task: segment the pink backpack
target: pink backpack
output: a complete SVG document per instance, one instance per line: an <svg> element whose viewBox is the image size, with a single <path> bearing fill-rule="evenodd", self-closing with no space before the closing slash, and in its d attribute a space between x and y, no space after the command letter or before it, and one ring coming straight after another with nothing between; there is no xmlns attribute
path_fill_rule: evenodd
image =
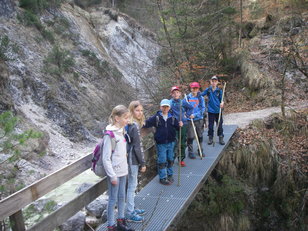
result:
<svg viewBox="0 0 308 231"><path fill-rule="evenodd" d="M92 165L91 170L98 176L102 177L106 176L106 173L103 164L102 160L103 152L103 138L96 146L93 152L92 153ZM112 155L114 151L116 146L116 139L114 133L111 131L108 130L104 132L104 136L108 135L111 139L112 151Z"/></svg>

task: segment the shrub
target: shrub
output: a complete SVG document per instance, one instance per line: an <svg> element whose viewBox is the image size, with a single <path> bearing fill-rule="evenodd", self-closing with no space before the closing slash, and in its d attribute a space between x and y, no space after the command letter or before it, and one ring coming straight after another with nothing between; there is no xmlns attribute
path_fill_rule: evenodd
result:
<svg viewBox="0 0 308 231"><path fill-rule="evenodd" d="M55 45L52 50L47 56L44 61L45 65L46 65L45 70L47 72L53 74L60 75L65 72L69 72L73 66L74 66L75 62L69 51L63 49L57 45ZM51 66L49 65L52 64Z"/></svg>
<svg viewBox="0 0 308 231"><path fill-rule="evenodd" d="M7 50L8 52L9 46L9 39L7 35L3 36L0 36L0 61L5 61L9 60L9 59L6 54Z"/></svg>
<svg viewBox="0 0 308 231"><path fill-rule="evenodd" d="M28 130L21 133L16 131L16 127L19 121L19 119L10 111L6 111L0 114L0 152L5 154L9 156L0 162L0 183L3 187L0 187L0 199L7 195L16 191L25 186L19 179L16 179L16 177L18 170L15 164L18 161L23 157L30 154L31 151L27 151L21 152L22 148L27 146L27 140L41 138L42 134L38 132L32 130Z"/></svg>
<svg viewBox="0 0 308 231"><path fill-rule="evenodd" d="M50 0L52 1L44 0L20 0L19 3L20 7L25 9L35 14L40 13L48 8L53 7L59 7L63 1L64 0Z"/></svg>
<svg viewBox="0 0 308 231"><path fill-rule="evenodd" d="M74 3L78 6L84 9L88 7L102 3L102 0L74 0Z"/></svg>

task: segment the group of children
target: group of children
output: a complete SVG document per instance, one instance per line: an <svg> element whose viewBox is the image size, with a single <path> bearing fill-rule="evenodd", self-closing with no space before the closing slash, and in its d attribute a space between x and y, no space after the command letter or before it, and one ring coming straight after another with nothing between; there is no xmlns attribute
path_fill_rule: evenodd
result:
<svg viewBox="0 0 308 231"><path fill-rule="evenodd" d="M119 105L114 108L110 116L110 123L105 129L113 132L117 143L113 149L110 136L104 136L103 141L103 155L102 160L107 176L109 197L107 210L108 224L108 230L134 230L129 228L126 222L143 222L144 210L135 208L134 200L137 183L138 172L145 172L146 168L140 132L142 128L156 127L154 137L157 149L157 165L159 178L159 182L164 185L169 185L174 182L173 173L173 169L174 159L177 157L180 166L185 167L185 153L186 145L188 148L188 154L191 159L196 159L196 154L193 150L193 141L196 137L201 145L203 141L204 119L204 115L206 111L204 96L208 96L208 113L209 129L208 133L209 139L208 144L212 144L214 132L214 121L218 122L219 114L220 110L224 105L222 101L222 90L217 87L218 83L218 78L214 75L211 79L211 86L204 91L200 93L200 85L196 81L190 84L191 93L181 99L182 94L180 89L177 85L171 88L171 100L163 99L160 103L160 110L155 114L145 121L142 104L138 101L134 101L130 103L129 108ZM219 143L224 145L223 137L222 118L218 129ZM116 203L117 203L118 214L117 225L114 216ZM203 150L197 150L203 154ZM182 154L178 153L180 148Z"/></svg>

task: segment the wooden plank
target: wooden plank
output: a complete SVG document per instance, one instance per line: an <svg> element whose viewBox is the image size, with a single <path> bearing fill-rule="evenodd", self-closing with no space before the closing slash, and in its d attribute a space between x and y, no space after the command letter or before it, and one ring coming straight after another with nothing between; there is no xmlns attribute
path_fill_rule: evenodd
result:
<svg viewBox="0 0 308 231"><path fill-rule="evenodd" d="M107 190L107 182L106 178L104 178L86 191L74 199L72 200L62 207L55 211L44 219L29 229L27 230L32 231L51 231L55 229L57 227L62 224L88 204L103 193L103 192Z"/></svg>
<svg viewBox="0 0 308 231"><path fill-rule="evenodd" d="M70 165L65 167L41 179L27 187L19 191L0 201L0 221L5 219L5 218L10 216L23 208L27 205L41 197L74 177L78 175L84 171L90 168L91 164L91 158L93 157L89 154L79 159Z"/></svg>
<svg viewBox="0 0 308 231"><path fill-rule="evenodd" d="M10 221L11 227L13 231L25 231L25 225L22 212L20 209L19 211L18 211L14 214L10 216Z"/></svg>

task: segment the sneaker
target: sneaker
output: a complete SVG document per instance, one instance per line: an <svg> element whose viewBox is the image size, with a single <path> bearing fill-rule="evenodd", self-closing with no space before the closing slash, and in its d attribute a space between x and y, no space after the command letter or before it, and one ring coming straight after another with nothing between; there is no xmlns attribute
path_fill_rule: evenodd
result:
<svg viewBox="0 0 308 231"><path fill-rule="evenodd" d="M141 216L146 214L145 210L143 209L135 209L134 211L137 215Z"/></svg>
<svg viewBox="0 0 308 231"><path fill-rule="evenodd" d="M143 222L144 218L139 215L134 211L131 215L127 216L126 219L128 222L132 222L139 223Z"/></svg>
<svg viewBox="0 0 308 231"><path fill-rule="evenodd" d="M225 143L223 139L223 136L220 136L219 138L219 142L221 145L225 145Z"/></svg>
<svg viewBox="0 0 308 231"><path fill-rule="evenodd" d="M117 219L117 229L115 230L120 231L136 231L133 229L129 228L126 222L126 219Z"/></svg>
<svg viewBox="0 0 308 231"><path fill-rule="evenodd" d="M169 185L172 183L165 178L162 179L160 179L160 183L164 185Z"/></svg>
<svg viewBox="0 0 308 231"><path fill-rule="evenodd" d="M174 181L174 179L172 175L169 175L167 178L167 180L171 183L175 182Z"/></svg>
<svg viewBox="0 0 308 231"><path fill-rule="evenodd" d="M117 231L117 227L114 225L112 226L107 226L108 231Z"/></svg>
<svg viewBox="0 0 308 231"><path fill-rule="evenodd" d="M209 137L208 144L209 145L213 144L213 137Z"/></svg>
<svg viewBox="0 0 308 231"><path fill-rule="evenodd" d="M196 157L194 153L190 152L189 154L189 158L194 159L196 159Z"/></svg>
<svg viewBox="0 0 308 231"><path fill-rule="evenodd" d="M180 164L181 167L186 167L186 163L183 161L181 161Z"/></svg>

